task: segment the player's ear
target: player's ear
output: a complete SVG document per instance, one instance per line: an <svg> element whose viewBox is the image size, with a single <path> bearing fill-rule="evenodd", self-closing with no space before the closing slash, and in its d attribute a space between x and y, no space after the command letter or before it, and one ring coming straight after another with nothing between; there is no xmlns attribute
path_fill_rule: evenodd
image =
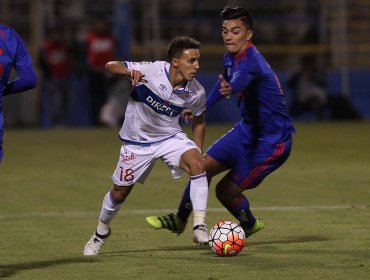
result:
<svg viewBox="0 0 370 280"><path fill-rule="evenodd" d="M178 66L178 59L176 58L172 58L171 63L174 68L177 68Z"/></svg>
<svg viewBox="0 0 370 280"><path fill-rule="evenodd" d="M250 41L252 39L253 35L253 30L250 29L248 30L247 31L246 41Z"/></svg>

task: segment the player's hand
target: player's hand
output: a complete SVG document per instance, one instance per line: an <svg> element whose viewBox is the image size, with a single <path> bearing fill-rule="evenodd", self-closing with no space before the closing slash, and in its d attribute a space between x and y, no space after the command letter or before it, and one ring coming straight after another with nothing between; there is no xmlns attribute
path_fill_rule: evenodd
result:
<svg viewBox="0 0 370 280"><path fill-rule="evenodd" d="M224 79L223 75L219 75L220 85L220 92L225 98L229 99L231 95L232 91L232 89L229 83Z"/></svg>
<svg viewBox="0 0 370 280"><path fill-rule="evenodd" d="M184 121L186 124L190 122L192 119L193 115L191 109L185 109L181 112L181 116Z"/></svg>
<svg viewBox="0 0 370 280"><path fill-rule="evenodd" d="M129 71L130 73L130 77L132 82L132 86L136 86L139 82L146 83L147 83L147 80L143 79L143 78L145 75L141 72L137 70L131 70Z"/></svg>

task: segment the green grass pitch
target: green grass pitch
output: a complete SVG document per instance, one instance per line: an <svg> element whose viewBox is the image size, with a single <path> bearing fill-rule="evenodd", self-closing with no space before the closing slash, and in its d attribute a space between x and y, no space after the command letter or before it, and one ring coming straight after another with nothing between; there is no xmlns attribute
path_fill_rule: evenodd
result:
<svg viewBox="0 0 370 280"><path fill-rule="evenodd" d="M345 122L341 123L298 123L292 153L286 164L268 177L258 188L245 192L249 197L256 216L264 219L266 229L250 238L240 255L230 258L215 257L208 247L197 247L192 245L191 226L180 237L163 230L153 230L145 223L145 217L152 214L162 215L175 210L187 180L187 176L175 181L166 166L159 160L144 185L137 185L112 224L112 234L98 257L83 257L82 252L85 244L95 229L103 197L112 185L110 178L117 162L120 143L115 129L65 129L35 130L29 129L5 130L4 148L5 156L0 168L0 278L17 279L184 279L210 280L233 279L370 279L370 122ZM214 184L222 177L218 177L211 184L207 220L209 227L221 219L234 219L222 207L215 197ZM207 127L206 147L229 129L231 125L211 126Z"/></svg>

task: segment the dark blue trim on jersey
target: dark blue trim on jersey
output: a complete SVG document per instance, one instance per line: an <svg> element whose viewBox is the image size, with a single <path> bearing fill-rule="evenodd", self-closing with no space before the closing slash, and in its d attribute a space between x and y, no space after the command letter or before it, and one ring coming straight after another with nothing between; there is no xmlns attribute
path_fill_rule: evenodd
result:
<svg viewBox="0 0 370 280"><path fill-rule="evenodd" d="M151 142L141 142L125 139L123 138L119 135L120 140L126 143L131 144L138 145L146 147L151 146L153 144L161 142L173 137L181 131L179 131L173 134L172 135L160 140Z"/></svg>
<svg viewBox="0 0 370 280"><path fill-rule="evenodd" d="M149 107L154 111L159 114L166 115L172 117L177 117L181 112L184 108L179 106L176 106L172 104L167 104L167 102L158 96L154 93L146 86L142 84L133 88L132 93L131 91L131 96L135 101L143 103Z"/></svg>

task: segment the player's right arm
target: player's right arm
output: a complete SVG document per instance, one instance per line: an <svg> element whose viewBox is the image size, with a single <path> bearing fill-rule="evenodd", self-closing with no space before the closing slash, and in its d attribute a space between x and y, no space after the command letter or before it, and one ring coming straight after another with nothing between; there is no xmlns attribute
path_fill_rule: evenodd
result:
<svg viewBox="0 0 370 280"><path fill-rule="evenodd" d="M132 82L132 86L134 86L141 82L143 77L145 76L143 73L137 70L129 70L122 61L109 61L105 66L105 68L110 74L115 75L120 75L126 77L131 78Z"/></svg>

